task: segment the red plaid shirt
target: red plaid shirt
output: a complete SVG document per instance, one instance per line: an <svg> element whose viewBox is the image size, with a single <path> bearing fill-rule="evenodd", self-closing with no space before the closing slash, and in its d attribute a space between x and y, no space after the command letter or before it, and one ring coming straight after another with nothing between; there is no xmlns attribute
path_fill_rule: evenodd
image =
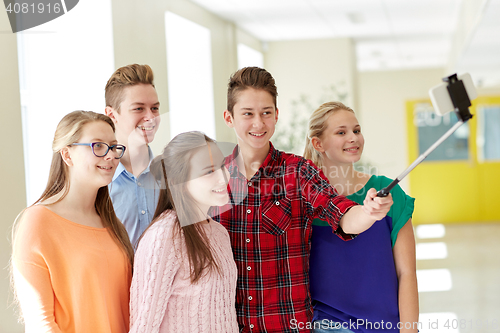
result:
<svg viewBox="0 0 500 333"><path fill-rule="evenodd" d="M313 163L299 156L278 151L270 143L270 152L256 174L249 180L239 172L236 162L238 146L227 159L227 167L231 176L229 181L230 205L215 209L213 214L228 230L238 272L236 307L239 325L243 332L298 332L299 328L311 321L313 312L309 290L309 265L310 243L313 218L318 217L329 222L336 233L344 239L350 239L355 236L344 234L338 226L342 216L355 203L337 194L323 174Z"/></svg>

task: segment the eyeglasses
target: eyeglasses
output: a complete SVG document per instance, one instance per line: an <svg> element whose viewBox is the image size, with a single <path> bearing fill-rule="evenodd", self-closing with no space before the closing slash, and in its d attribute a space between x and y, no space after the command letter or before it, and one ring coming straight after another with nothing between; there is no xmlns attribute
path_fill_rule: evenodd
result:
<svg viewBox="0 0 500 333"><path fill-rule="evenodd" d="M92 151L95 156L98 157L103 157L107 155L110 149L116 156L115 159L119 159L123 156L126 149L125 145L117 144L110 146L107 144L103 142L94 142L92 143L73 143L72 145L88 146L92 147Z"/></svg>

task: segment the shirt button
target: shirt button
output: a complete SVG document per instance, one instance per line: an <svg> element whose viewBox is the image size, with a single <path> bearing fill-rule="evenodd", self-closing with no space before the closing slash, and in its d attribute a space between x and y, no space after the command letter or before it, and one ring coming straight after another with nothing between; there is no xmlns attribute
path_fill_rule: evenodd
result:
<svg viewBox="0 0 500 333"><path fill-rule="evenodd" d="M276 201L275 203L278 207L280 205L279 201Z"/></svg>
<svg viewBox="0 0 500 333"><path fill-rule="evenodd" d="M146 210L143 210L141 212L143 216L146 212L144 211Z"/></svg>
<svg viewBox="0 0 500 333"><path fill-rule="evenodd" d="M250 214L251 212L251 210L249 209L247 209L247 213Z"/></svg>
<svg viewBox="0 0 500 333"><path fill-rule="evenodd" d="M248 299L249 300L251 301L253 298L252 296L249 296Z"/></svg>
<svg viewBox="0 0 500 333"><path fill-rule="evenodd" d="M141 182L138 182L137 185L140 186L142 185Z"/></svg>
<svg viewBox="0 0 500 333"><path fill-rule="evenodd" d="M247 266L247 270L250 271L251 270L251 266Z"/></svg>
<svg viewBox="0 0 500 333"><path fill-rule="evenodd" d="M249 182L247 184L249 187L253 185L251 184L253 183Z"/></svg>
<svg viewBox="0 0 500 333"><path fill-rule="evenodd" d="M250 241L250 239L247 238L246 241L248 244Z"/></svg>
<svg viewBox="0 0 500 333"><path fill-rule="evenodd" d="M250 328L253 329L254 327L254 325L252 324L250 324Z"/></svg>

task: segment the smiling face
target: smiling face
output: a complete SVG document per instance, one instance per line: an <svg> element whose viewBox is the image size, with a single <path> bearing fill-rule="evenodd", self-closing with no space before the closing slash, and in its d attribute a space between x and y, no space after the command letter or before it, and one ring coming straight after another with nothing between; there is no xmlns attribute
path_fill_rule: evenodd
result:
<svg viewBox="0 0 500 333"><path fill-rule="evenodd" d="M223 167L224 157L222 153L215 143L212 142L195 150L192 155L189 164L190 169L188 181L186 183L187 190L203 213L206 214L211 206L222 206L228 202L227 181L229 178L229 172Z"/></svg>
<svg viewBox="0 0 500 333"><path fill-rule="evenodd" d="M244 149L250 149L258 153L269 149L269 142L275 130L275 126L278 118L278 111L275 106L274 101L270 93L261 89L248 88L238 93L236 102L233 108L233 114L226 110L224 113L224 118L227 125L235 130L239 144Z"/></svg>
<svg viewBox="0 0 500 333"><path fill-rule="evenodd" d="M94 155L90 146L71 146L66 148L63 154L68 157L67 162L70 172L70 180L100 187L108 185L112 180L115 171L119 161L118 155L110 150L104 157L98 157ZM115 135L110 125L103 121L94 121L83 126L81 136L77 143L83 143L104 142L110 146L117 143Z"/></svg>
<svg viewBox="0 0 500 333"><path fill-rule="evenodd" d="M327 158L330 163L336 165L351 164L360 160L364 145L364 138L361 132L361 128L354 113L343 110L338 110L330 115L327 120L327 127L319 139L317 150L324 154L325 162Z"/></svg>
<svg viewBox="0 0 500 333"><path fill-rule="evenodd" d="M158 129L160 121L159 112L159 103L157 94L155 88L149 84L138 84L125 88L123 92L124 96L123 100L118 111L110 107L106 107L106 114L111 117L116 127L116 135L120 142L126 145L134 145L147 144L153 141L155 134Z"/></svg>

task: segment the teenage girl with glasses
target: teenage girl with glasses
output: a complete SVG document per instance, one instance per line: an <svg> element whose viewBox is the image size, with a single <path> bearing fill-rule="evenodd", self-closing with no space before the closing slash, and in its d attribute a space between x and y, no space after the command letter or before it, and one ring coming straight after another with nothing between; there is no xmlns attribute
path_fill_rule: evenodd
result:
<svg viewBox="0 0 500 333"><path fill-rule="evenodd" d="M129 290L132 274L133 250L125 229L114 213L107 186L111 181L119 159L125 150L124 146L117 144L112 120L105 115L83 111L75 111L65 116L57 126L52 146L53 156L47 186L40 198L31 206L24 210L14 225L12 265L12 276L15 291L27 332L111 332L129 332Z"/></svg>

